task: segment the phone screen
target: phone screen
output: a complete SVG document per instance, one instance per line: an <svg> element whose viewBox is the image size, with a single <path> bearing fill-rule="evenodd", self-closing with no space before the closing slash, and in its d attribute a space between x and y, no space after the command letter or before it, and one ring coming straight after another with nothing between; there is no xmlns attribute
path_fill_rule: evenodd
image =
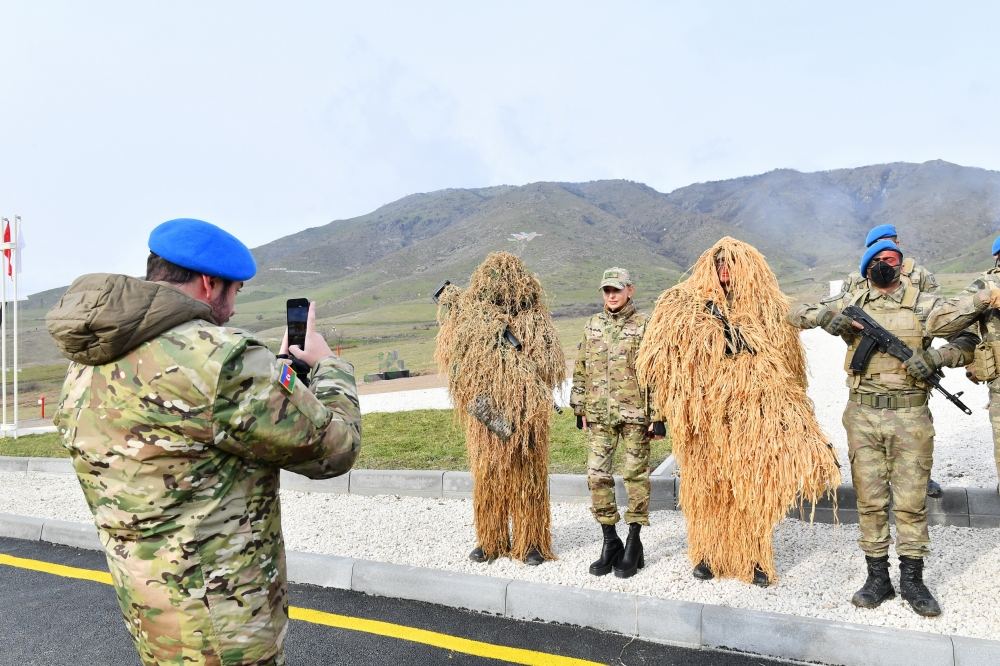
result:
<svg viewBox="0 0 1000 666"><path fill-rule="evenodd" d="M286 314L289 346L295 345L302 349L305 347L306 323L308 314L309 304L308 299L300 298L288 299L286 303Z"/></svg>

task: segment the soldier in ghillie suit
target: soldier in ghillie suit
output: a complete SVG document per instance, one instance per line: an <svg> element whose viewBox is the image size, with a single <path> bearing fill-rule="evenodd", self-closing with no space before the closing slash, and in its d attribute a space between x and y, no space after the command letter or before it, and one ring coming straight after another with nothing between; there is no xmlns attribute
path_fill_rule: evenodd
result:
<svg viewBox="0 0 1000 666"><path fill-rule="evenodd" d="M473 273L467 290L449 286L440 294L438 317L441 326L436 341L435 359L449 378L449 388L458 421L465 429L473 487L474 520L478 544L469 556L475 562L486 562L505 555L534 566L554 557L551 543L548 480L548 442L554 390L565 380L565 361L540 283L514 254L491 253Z"/></svg>
<svg viewBox="0 0 1000 666"><path fill-rule="evenodd" d="M986 382L989 388L989 412L994 442L994 455L998 481L1000 481L1000 310L1000 237L991 245L995 266L984 272L956 297L941 302L928 319L928 326L932 328L945 328L952 331L955 327L974 326L981 340L974 352L973 363L967 367L967 376L975 382ZM1000 484L996 488L1000 493Z"/></svg>
<svg viewBox="0 0 1000 666"><path fill-rule="evenodd" d="M600 287L605 308L588 320L578 350L570 402L576 416L578 428L587 430L589 436L588 483L592 498L592 513L602 528L603 540L601 555L589 568L591 574L601 576L613 571L617 577L628 578L645 565L640 535L641 526L649 524L648 510L650 495L650 440L665 435L664 425L651 412L648 392L640 387L636 376L635 361L646 324L646 314L637 311L633 301L634 286L628 270L616 267L604 271ZM619 440L625 449L623 477L628 497L628 508L624 517L630 531L624 545L615 529L620 516L616 502L612 469L613 459Z"/></svg>
<svg viewBox="0 0 1000 666"><path fill-rule="evenodd" d="M902 283L916 286L924 293L938 293L939 285L933 273L918 263L914 257L906 256L900 266L900 274L899 278ZM869 248L881 240L890 240L899 247L898 234L894 225L890 224L883 224L872 228L866 236L865 247ZM863 276L860 272L854 271L844 280L841 295L831 300L831 302L852 293L869 290L868 278ZM943 494L941 486L930 478L927 485L927 495L933 498L940 498Z"/></svg>
<svg viewBox="0 0 1000 666"><path fill-rule="evenodd" d="M833 451L816 420L806 392L805 359L797 332L785 322L789 306L763 256L749 244L726 237L704 252L694 265L690 278L661 293L646 329L636 365L642 384L655 386L656 409L668 424L673 447L682 475L679 500L687 523L688 552L696 578L733 577L765 587L776 579L773 549L773 529L791 507L805 499L813 503L839 485L840 473Z"/></svg>
<svg viewBox="0 0 1000 666"><path fill-rule="evenodd" d="M185 219L166 222L152 231L146 281L122 275L96 274L78 278L47 317L48 328L60 349L71 361L55 420L95 520L124 618L143 664L284 664L283 645L287 627L287 585L278 493L281 467L314 478L329 478L350 470L360 448L360 415L352 366L334 356L315 328L311 307L304 350L282 343L282 360L246 332L222 326L233 315L236 292L257 270L250 252L239 240L207 222ZM311 368L308 387L292 372L287 351Z"/></svg>
<svg viewBox="0 0 1000 666"><path fill-rule="evenodd" d="M903 252L890 240L879 240L866 250L859 267L871 287L843 295L839 301L800 306L788 318L794 326L805 329L819 326L832 335L842 336L848 345L845 366L850 393L843 417L847 438L861 534L859 545L866 556L867 580L851 599L857 607L874 608L896 595L888 573L890 498L896 525L896 550L900 563L900 593L918 615L939 616L941 608L922 580L924 557L929 551L926 501L926 487L932 465L934 429L928 405L929 380L940 367L957 367L971 361L976 335L962 331L961 322L933 323L932 315L938 303L937 295L921 292L917 285L900 280ZM852 362L863 338L857 331L864 327L842 311L853 305L908 346L914 353L905 363L891 354L875 351L861 370L852 369ZM930 347L933 336L950 338L949 344L935 350Z"/></svg>

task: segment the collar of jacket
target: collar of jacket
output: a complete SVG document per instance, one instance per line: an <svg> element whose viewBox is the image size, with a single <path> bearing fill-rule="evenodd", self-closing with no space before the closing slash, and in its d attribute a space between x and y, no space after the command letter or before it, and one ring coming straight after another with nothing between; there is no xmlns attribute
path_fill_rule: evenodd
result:
<svg viewBox="0 0 1000 666"><path fill-rule="evenodd" d="M209 305L193 298L166 283L152 282L119 274L89 274L78 278L65 292L58 303L46 316L47 328L61 352L72 361L88 365L103 365L123 356L140 345L179 325L195 319L212 320L212 311Z"/></svg>
<svg viewBox="0 0 1000 666"><path fill-rule="evenodd" d="M615 322L624 321L631 317L636 311L635 305L632 299L629 299L627 303L618 310L613 312L605 308L604 313L610 319Z"/></svg>

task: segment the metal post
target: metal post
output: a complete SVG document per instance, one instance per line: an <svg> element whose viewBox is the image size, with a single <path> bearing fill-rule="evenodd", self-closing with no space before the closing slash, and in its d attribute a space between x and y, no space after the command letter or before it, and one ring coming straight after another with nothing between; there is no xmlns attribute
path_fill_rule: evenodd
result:
<svg viewBox="0 0 1000 666"><path fill-rule="evenodd" d="M7 295L6 262L0 260L0 268L4 272L0 277L2 284L2 289L0 289L0 322L0 371L2 386L2 416L4 435L7 427L7 315L6 311ZM0 222L0 233L10 224L9 219L5 217Z"/></svg>
<svg viewBox="0 0 1000 666"><path fill-rule="evenodd" d="M19 369L18 306L18 275L20 268L19 244L21 219L19 215L15 215L11 235L12 248L10 264L13 282L13 412L14 438L17 439L19 418L19 407L18 403L19 397Z"/></svg>

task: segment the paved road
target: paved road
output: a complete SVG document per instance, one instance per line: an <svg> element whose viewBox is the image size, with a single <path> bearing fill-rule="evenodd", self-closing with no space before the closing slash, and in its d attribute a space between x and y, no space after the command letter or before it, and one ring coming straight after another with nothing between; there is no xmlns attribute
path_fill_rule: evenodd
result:
<svg viewBox="0 0 1000 666"><path fill-rule="evenodd" d="M598 663L627 665L680 664L702 666L752 666L791 663L727 652L683 649L628 639L619 635L560 625L518 621L428 604L295 584L291 588L291 605L312 618L331 617L356 629L335 628L301 620L293 620L286 646L289 666L340 664L363 665L403 664L436 665L496 664L503 661L468 653L495 654L506 646L528 650L530 663L558 663L560 656ZM112 590L108 584L26 569L23 562L8 560L0 564L0 666L138 665L136 654L122 622ZM102 553L43 543L0 538L0 555L103 572L107 571ZM476 642L470 650L467 645L434 647L398 637L411 628L425 630L430 641L442 645L456 636Z"/></svg>

